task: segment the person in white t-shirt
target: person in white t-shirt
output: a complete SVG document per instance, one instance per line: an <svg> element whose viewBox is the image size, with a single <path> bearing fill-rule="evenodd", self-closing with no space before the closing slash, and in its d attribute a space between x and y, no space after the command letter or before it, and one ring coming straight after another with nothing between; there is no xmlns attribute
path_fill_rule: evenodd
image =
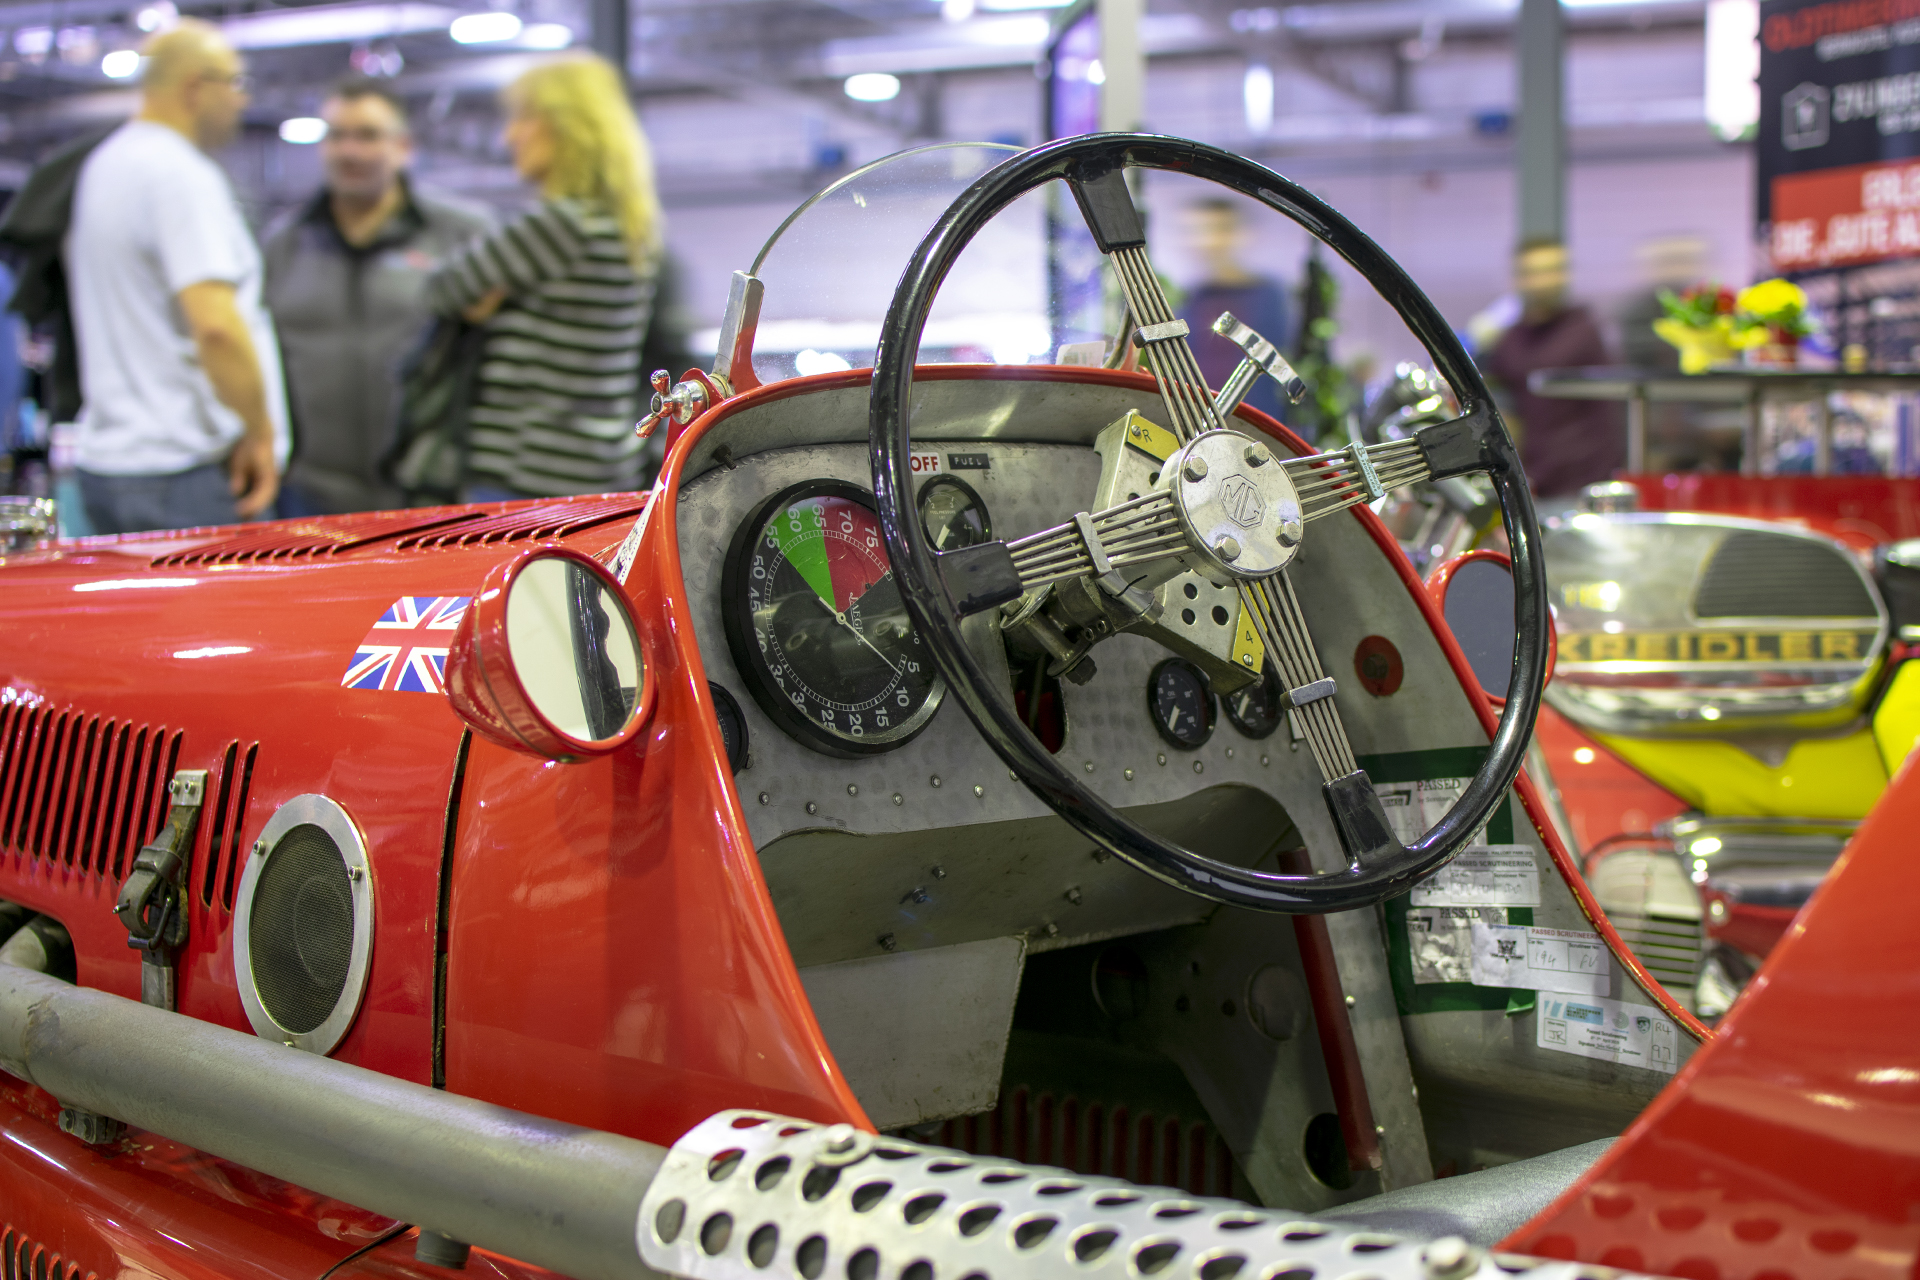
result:
<svg viewBox="0 0 1920 1280"><path fill-rule="evenodd" d="M287 451L285 396L274 329L261 301L261 257L224 173L208 154L231 142L248 99L240 59L214 26L185 19L146 46L142 110L95 148L80 172L64 251L84 402L78 425L76 464L88 520L103 534L250 520L272 504Z"/></svg>

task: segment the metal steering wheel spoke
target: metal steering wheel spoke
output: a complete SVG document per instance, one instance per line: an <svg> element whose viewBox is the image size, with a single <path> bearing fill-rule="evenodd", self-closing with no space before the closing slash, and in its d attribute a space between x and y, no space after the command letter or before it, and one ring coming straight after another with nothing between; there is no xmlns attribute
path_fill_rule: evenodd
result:
<svg viewBox="0 0 1920 1280"><path fill-rule="evenodd" d="M1140 346L1172 422L1172 430L1183 443L1204 432L1226 427L1191 349L1188 324L1176 316L1147 252L1144 228L1120 167L1092 177L1069 177L1068 182L1096 243L1112 264L1135 328L1120 338Z"/></svg>
<svg viewBox="0 0 1920 1280"><path fill-rule="evenodd" d="M1348 736L1333 700L1337 682L1327 674L1310 635L1290 577L1285 571L1271 578L1239 583L1239 596L1285 686L1287 706L1297 718L1324 781L1329 783L1353 773L1357 768Z"/></svg>

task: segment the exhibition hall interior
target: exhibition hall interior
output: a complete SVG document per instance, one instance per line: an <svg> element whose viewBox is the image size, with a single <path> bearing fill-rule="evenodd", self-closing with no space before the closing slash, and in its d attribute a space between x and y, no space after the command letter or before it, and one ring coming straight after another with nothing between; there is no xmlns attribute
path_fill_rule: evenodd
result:
<svg viewBox="0 0 1920 1280"><path fill-rule="evenodd" d="M0 0L0 1280L428 1280L456 1271L505 1280L1908 1280L1920 1274L1920 1031L1913 1023L1920 660L1920 0Z"/></svg>

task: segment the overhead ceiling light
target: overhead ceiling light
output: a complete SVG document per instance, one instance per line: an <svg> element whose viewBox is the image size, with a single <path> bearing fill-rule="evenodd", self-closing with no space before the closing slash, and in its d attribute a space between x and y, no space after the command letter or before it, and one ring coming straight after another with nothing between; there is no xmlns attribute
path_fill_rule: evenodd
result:
<svg viewBox="0 0 1920 1280"><path fill-rule="evenodd" d="M948 22L964 22L972 17L976 7L975 0L942 0L941 13L944 20Z"/></svg>
<svg viewBox="0 0 1920 1280"><path fill-rule="evenodd" d="M900 82L897 76L885 73L863 73L848 76L843 85L844 91L848 97L858 101L873 102L887 101L896 97L900 90Z"/></svg>
<svg viewBox="0 0 1920 1280"><path fill-rule="evenodd" d="M353 43L406 34L445 30L458 12L443 5L416 3L322 5L260 12L226 19L220 24L225 38L236 49L270 48Z"/></svg>
<svg viewBox="0 0 1920 1280"><path fill-rule="evenodd" d="M463 44L491 43L511 40L521 34L522 22L515 14L504 12L488 12L465 15L454 20L449 26L449 34L455 42Z"/></svg>
<svg viewBox="0 0 1920 1280"><path fill-rule="evenodd" d="M1243 101L1245 121L1249 132L1257 136L1264 135L1271 129L1274 110L1274 79L1270 67L1260 63L1251 63L1246 69L1243 79Z"/></svg>
<svg viewBox="0 0 1920 1280"><path fill-rule="evenodd" d="M139 9L135 15L135 25L143 32L153 32L170 28L177 23L179 14L176 5L169 0L158 0Z"/></svg>
<svg viewBox="0 0 1920 1280"><path fill-rule="evenodd" d="M999 12L1059 8L1066 7L1073 0L977 0L978 6L982 11Z"/></svg>
<svg viewBox="0 0 1920 1280"><path fill-rule="evenodd" d="M283 121L279 127L279 136L283 142L298 145L310 145L324 140L328 130L327 122L317 117L294 117Z"/></svg>
<svg viewBox="0 0 1920 1280"><path fill-rule="evenodd" d="M556 50L568 48L573 43L574 33L570 27L561 23L537 23L526 26L520 34L520 43L527 47L546 50Z"/></svg>
<svg viewBox="0 0 1920 1280"><path fill-rule="evenodd" d="M104 55L99 66L103 74L112 79L127 79L136 75L140 70L142 58L137 51L129 49L114 50Z"/></svg>
<svg viewBox="0 0 1920 1280"><path fill-rule="evenodd" d="M1103 85L1106 80L1106 74L1102 61L1096 58L1088 62L1086 70L1086 81L1094 85Z"/></svg>
<svg viewBox="0 0 1920 1280"><path fill-rule="evenodd" d="M22 27L14 33L14 47L17 52L28 57L43 56L53 48L54 34L50 27Z"/></svg>
<svg viewBox="0 0 1920 1280"><path fill-rule="evenodd" d="M1757 126L1760 113L1760 99L1758 86L1760 10L1758 0L1708 0L1705 18L1705 111L1708 122L1723 140L1736 140L1749 135Z"/></svg>

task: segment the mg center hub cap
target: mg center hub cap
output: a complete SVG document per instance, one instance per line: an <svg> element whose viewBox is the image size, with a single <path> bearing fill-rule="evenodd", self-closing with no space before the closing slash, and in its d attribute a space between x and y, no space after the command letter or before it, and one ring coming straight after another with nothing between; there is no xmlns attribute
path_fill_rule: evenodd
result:
<svg viewBox="0 0 1920 1280"><path fill-rule="evenodd" d="M1170 492L1179 521L1191 546L1192 569L1217 582L1267 578L1281 571L1297 552L1303 529L1300 499L1290 478L1266 444L1235 432L1218 430L1201 434L1167 459L1158 485Z"/></svg>

